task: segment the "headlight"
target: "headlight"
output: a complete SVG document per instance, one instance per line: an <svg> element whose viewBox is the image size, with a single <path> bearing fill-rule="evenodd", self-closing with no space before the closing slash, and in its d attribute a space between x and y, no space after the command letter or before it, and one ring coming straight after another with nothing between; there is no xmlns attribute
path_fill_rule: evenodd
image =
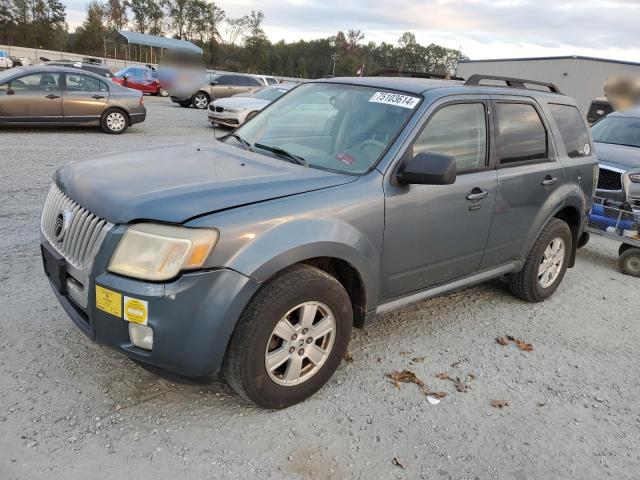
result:
<svg viewBox="0 0 640 480"><path fill-rule="evenodd" d="M234 113L239 113L243 112L247 110L246 108L225 108L226 113L227 112Z"/></svg>
<svg viewBox="0 0 640 480"><path fill-rule="evenodd" d="M217 231L212 229L188 228L149 223L142 223L129 227L119 244L110 262L108 270L125 276L154 281L161 281L173 278L182 270L189 270L201 268L217 242L219 235Z"/></svg>
<svg viewBox="0 0 640 480"><path fill-rule="evenodd" d="M640 173L634 173L629 175L629 179L634 183L640 183Z"/></svg>

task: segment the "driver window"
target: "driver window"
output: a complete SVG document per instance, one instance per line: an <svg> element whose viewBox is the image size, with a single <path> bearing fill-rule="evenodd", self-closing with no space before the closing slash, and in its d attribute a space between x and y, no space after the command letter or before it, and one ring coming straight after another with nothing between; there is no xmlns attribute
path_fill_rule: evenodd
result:
<svg viewBox="0 0 640 480"><path fill-rule="evenodd" d="M41 72L20 77L11 81L11 89L17 91L53 91L60 90L60 73Z"/></svg>
<svg viewBox="0 0 640 480"><path fill-rule="evenodd" d="M480 103L469 103L467 104L457 104L446 106L437 111L429 120L427 124L416 140L413 146L413 156L422 153L435 153L454 157L459 172L481 168L487 165L487 141L486 116L484 104Z"/></svg>

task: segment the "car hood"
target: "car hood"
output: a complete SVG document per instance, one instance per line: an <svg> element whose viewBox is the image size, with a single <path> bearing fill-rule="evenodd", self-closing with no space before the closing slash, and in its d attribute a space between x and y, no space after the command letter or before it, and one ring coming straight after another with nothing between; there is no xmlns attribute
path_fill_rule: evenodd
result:
<svg viewBox="0 0 640 480"><path fill-rule="evenodd" d="M628 146L594 142L595 152L601 164L625 169L638 168L640 167L640 148Z"/></svg>
<svg viewBox="0 0 640 480"><path fill-rule="evenodd" d="M195 144L161 147L102 157L87 161L70 163L58 169L55 175L55 182L68 196L93 213L113 223L126 223L136 220L150 220L181 224L191 218L218 211L354 182L357 177L329 172L299 165L227 145L220 141L213 144Z"/></svg>
<svg viewBox="0 0 640 480"><path fill-rule="evenodd" d="M251 108L262 108L270 102L266 100L250 97L237 97L235 96L222 99L216 100L212 103L217 106L230 107L242 108L240 107Z"/></svg>

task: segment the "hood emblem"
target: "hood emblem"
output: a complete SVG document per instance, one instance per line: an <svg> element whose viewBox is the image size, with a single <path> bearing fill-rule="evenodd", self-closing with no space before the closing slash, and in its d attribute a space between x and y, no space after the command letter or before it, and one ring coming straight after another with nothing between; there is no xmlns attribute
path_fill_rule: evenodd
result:
<svg viewBox="0 0 640 480"><path fill-rule="evenodd" d="M71 213L69 210L65 210L59 213L55 221L53 234L55 242L61 242L63 239L69 224Z"/></svg>

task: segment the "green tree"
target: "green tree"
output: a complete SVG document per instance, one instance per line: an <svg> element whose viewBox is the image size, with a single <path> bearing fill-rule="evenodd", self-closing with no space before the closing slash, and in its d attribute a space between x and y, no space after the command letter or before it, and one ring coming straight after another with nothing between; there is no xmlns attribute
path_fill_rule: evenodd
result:
<svg viewBox="0 0 640 480"><path fill-rule="evenodd" d="M76 29L74 46L76 52L81 53L98 56L104 56L104 36L108 33L104 23L105 11L104 6L97 0L93 0L87 6L87 12L86 17L82 25Z"/></svg>

